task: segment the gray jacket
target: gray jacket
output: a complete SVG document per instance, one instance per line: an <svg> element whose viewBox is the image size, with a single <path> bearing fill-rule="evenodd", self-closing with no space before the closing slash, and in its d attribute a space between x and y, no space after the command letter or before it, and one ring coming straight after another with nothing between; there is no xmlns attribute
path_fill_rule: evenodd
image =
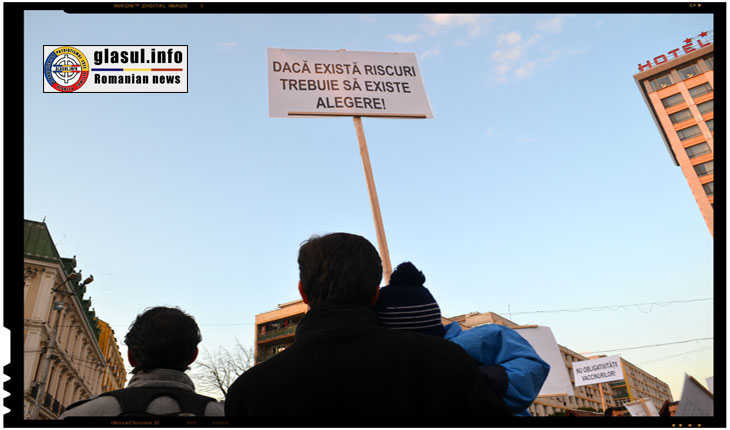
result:
<svg viewBox="0 0 730 430"><path fill-rule="evenodd" d="M192 392L196 389L193 382L184 372L168 369L154 369L146 372L141 371L135 374L130 381L127 388L140 387L154 387L177 388ZM61 415L60 419L77 416L117 416L123 412L116 398L109 396L97 397L89 401L66 411ZM155 399L149 404L147 412L153 414L164 414L181 412L176 400L168 396L162 396ZM224 407L222 403L216 402L209 402L205 409L205 416L224 416Z"/></svg>

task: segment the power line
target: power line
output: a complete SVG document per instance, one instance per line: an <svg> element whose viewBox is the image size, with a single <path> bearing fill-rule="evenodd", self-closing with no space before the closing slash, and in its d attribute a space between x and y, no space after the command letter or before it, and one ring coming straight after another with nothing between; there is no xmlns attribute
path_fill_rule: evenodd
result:
<svg viewBox="0 0 730 430"><path fill-rule="evenodd" d="M713 337L706 338L699 338L681 341L675 342L671 342L658 344L637 346L633 347L618 348L606 350L586 352L580 353L582 355L586 355L606 352L621 351L645 348L652 347L669 345L685 343L696 341L707 340L713 340Z"/></svg>
<svg viewBox="0 0 730 430"><path fill-rule="evenodd" d="M628 304L604 306L598 307L590 307L550 310L542 310L522 312L511 312L512 315L544 313L577 312L588 310L595 311L609 310L614 311L629 307L637 307L641 312L648 313L652 311L651 307L647 312L638 307L647 305L654 306L666 306L672 304L684 304L693 302L713 300L713 298L700 298L698 299L679 300L671 301ZM210 324L197 324L201 327L208 326L248 326L255 325L255 323L212 323ZM112 327L128 327L128 325L109 324Z"/></svg>
<svg viewBox="0 0 730 430"><path fill-rule="evenodd" d="M218 324L199 324L199 326L234 326L251 325L255 325L255 323L220 323Z"/></svg>
<svg viewBox="0 0 730 430"><path fill-rule="evenodd" d="M198 324L199 327L210 326L251 326L256 324L254 323L218 323L216 324ZM111 324L110 327L129 327L129 325L119 325Z"/></svg>
<svg viewBox="0 0 730 430"><path fill-rule="evenodd" d="M706 347L704 348L698 349L681 353L652 360L644 362L637 364L639 366L645 365L646 364L664 360L696 352L699 352L707 350L711 350L714 348L710 347Z"/></svg>
<svg viewBox="0 0 730 430"><path fill-rule="evenodd" d="M567 309L547 310L543 310L524 312L511 312L512 315L526 314L545 313L572 312L578 312L587 310L596 311L600 311L607 310L614 311L629 307L635 307L645 314L651 312L654 305L661 306L666 306L672 304L683 304L700 301L714 300L711 298L701 298L699 299L679 300L673 301L640 303L604 306L598 307L588 307ZM643 310L638 306L645 306L650 305L651 306L647 312Z"/></svg>

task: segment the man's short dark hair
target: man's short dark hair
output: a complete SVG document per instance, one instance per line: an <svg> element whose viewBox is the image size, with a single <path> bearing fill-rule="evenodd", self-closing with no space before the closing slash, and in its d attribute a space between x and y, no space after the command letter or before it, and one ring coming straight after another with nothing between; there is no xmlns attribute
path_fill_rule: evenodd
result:
<svg viewBox="0 0 730 430"><path fill-rule="evenodd" d="M202 338L199 328L193 317L187 314L178 308L160 307L146 309L130 326L129 331L125 336L125 343L128 347L131 356L137 363L132 373L160 368L186 371L196 349Z"/></svg>
<svg viewBox="0 0 730 430"><path fill-rule="evenodd" d="M607 416L614 416L614 412L616 412L620 413L619 417L629 413L625 407L626 406L617 406L615 407L610 407L606 409L605 408L604 415Z"/></svg>
<svg viewBox="0 0 730 430"><path fill-rule="evenodd" d="M382 262L375 247L364 237L346 233L333 233L323 236L314 236L302 244L299 251L298 261L303 292L307 295L310 307L333 303L342 304L359 304L370 305L382 277Z"/></svg>

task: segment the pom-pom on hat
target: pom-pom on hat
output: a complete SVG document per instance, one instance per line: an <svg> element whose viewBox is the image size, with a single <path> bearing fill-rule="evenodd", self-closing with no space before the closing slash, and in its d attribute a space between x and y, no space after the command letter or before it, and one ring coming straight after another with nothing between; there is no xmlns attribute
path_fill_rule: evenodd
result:
<svg viewBox="0 0 730 430"><path fill-rule="evenodd" d="M374 309L382 325L388 328L407 330L429 334L441 337L445 336L445 330L441 322L441 315L440 308L428 289L424 287L425 277L411 262L405 262L398 265L391 276L389 285L380 289L379 298Z"/></svg>

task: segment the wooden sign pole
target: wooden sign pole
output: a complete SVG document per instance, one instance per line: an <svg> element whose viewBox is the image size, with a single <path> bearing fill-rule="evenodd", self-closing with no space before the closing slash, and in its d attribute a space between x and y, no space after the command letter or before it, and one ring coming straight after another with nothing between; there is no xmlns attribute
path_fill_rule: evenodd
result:
<svg viewBox="0 0 730 430"><path fill-rule="evenodd" d="M642 407L646 415L646 416L650 416L650 413L648 408L646 404L645 403L643 398L641 398L639 399Z"/></svg>
<svg viewBox="0 0 730 430"><path fill-rule="evenodd" d="M361 116L353 116L353 120L356 131L368 189L375 226L378 244L383 267L383 273L385 284L389 284L392 268L381 214L371 166L361 119Z"/></svg>

